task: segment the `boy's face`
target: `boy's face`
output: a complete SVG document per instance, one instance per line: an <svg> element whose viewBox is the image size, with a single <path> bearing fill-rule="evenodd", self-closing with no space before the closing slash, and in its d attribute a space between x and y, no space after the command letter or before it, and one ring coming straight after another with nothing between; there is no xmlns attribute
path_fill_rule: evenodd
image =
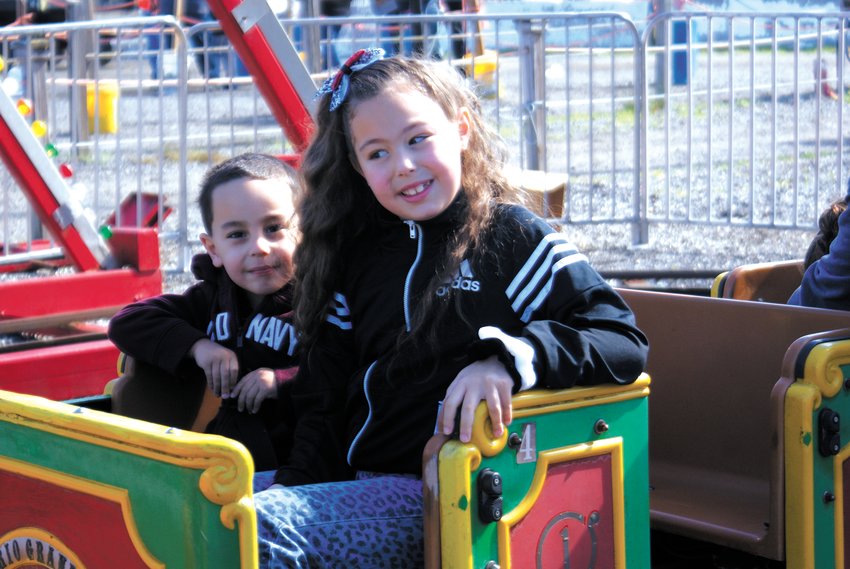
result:
<svg viewBox="0 0 850 569"><path fill-rule="evenodd" d="M223 268L236 285L248 292L252 304L255 308L264 297L281 289L292 277L292 256L295 248L294 235L294 207L291 190L286 182L278 179L264 180L252 180L243 178L229 181L215 188L212 193L212 221L211 234L201 234L201 241L211 257L215 266Z"/></svg>

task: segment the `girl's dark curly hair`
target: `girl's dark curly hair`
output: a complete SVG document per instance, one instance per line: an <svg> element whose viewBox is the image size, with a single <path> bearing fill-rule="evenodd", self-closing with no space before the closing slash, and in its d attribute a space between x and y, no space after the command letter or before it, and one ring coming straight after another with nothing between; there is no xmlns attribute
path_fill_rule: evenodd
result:
<svg viewBox="0 0 850 569"><path fill-rule="evenodd" d="M309 347L315 340L318 329L325 316L333 293L340 288L341 267L345 265L346 247L376 223L381 208L365 180L354 167L356 160L351 147L350 120L358 104L390 90L417 90L437 103L452 121L464 107L469 110L471 125L467 149L463 151L461 185L467 203L454 234L447 241L438 270L431 280L413 317L411 337L421 331L426 321L434 322L435 290L453 276L464 257L472 250L478 256L484 253L476 249L489 225L496 205L514 193L502 171L507 154L501 140L482 118L478 99L455 69L446 63L417 58L392 57L377 61L351 75L346 99L333 111L329 110L331 94L326 94L318 101L317 126L313 139L303 156L301 171L306 183L306 190L298 205L302 240L295 254L295 276L294 319L301 336L302 347Z"/></svg>

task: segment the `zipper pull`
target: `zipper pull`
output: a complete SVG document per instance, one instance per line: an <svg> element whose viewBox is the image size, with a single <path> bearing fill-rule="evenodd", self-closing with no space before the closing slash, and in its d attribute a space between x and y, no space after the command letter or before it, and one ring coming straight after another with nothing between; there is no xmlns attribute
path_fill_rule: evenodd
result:
<svg viewBox="0 0 850 569"><path fill-rule="evenodd" d="M411 220L410 220L403 222L409 226L409 235L410 239L415 239L416 235L415 222Z"/></svg>

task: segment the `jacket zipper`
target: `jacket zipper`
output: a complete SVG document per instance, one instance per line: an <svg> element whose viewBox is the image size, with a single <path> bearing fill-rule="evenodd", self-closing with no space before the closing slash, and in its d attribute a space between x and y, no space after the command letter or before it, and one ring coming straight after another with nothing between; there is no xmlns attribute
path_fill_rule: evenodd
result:
<svg viewBox="0 0 850 569"><path fill-rule="evenodd" d="M423 249L422 229L415 221L409 220L403 222L409 226L409 239L418 239L417 244L417 253L405 279L403 301L403 305L406 331L410 332L410 304L409 293L413 276L421 258ZM365 421L350 445L347 455L347 461L350 466L354 449L356 445L366 430L372 417L372 404L368 390L369 379L372 371L378 361L374 361L369 367L364 375L363 386L364 394L366 398L369 411Z"/></svg>
<svg viewBox="0 0 850 569"><path fill-rule="evenodd" d="M377 363L377 359L368 368L364 376L363 385L364 393L366 398L369 411L367 417L362 426L353 440L349 448L347 455L347 461L350 466L354 449L359 440L365 431L372 417L372 403L368 391L368 384L371 373Z"/></svg>
<svg viewBox="0 0 850 569"><path fill-rule="evenodd" d="M411 329L410 314L410 289L413 277L422 255L423 249L423 239L422 228L414 221L411 220L403 222L409 226L409 239L418 239L417 244L417 254L409 270L405 280L403 296L403 304L405 323L405 330L409 333Z"/></svg>

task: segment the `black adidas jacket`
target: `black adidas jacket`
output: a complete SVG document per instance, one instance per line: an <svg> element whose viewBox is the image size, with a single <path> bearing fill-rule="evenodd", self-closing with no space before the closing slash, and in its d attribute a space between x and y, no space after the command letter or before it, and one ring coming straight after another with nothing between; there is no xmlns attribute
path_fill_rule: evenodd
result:
<svg viewBox="0 0 850 569"><path fill-rule="evenodd" d="M388 473L420 473L424 445L434 432L439 402L460 370L474 361L498 354L514 377L517 390L533 387L556 388L612 382L624 384L634 381L644 368L648 345L627 305L565 238L537 216L518 206L500 206L494 219L499 229L491 232L491 250L498 252L499 260L485 257L476 267L464 260L455 278L447 284L459 297L466 323L451 310L441 322L437 351L424 343L391 357L398 337L406 328L410 313L435 270L435 263L460 204L456 203L437 218L423 222L385 221L354 245L343 270L343 289L336 294L327 321L302 365L295 388L296 407L302 411L289 466L279 469L275 482L291 485L334 478L333 455L344 454L351 469ZM341 448L334 447L333 431L344 421Z"/></svg>

